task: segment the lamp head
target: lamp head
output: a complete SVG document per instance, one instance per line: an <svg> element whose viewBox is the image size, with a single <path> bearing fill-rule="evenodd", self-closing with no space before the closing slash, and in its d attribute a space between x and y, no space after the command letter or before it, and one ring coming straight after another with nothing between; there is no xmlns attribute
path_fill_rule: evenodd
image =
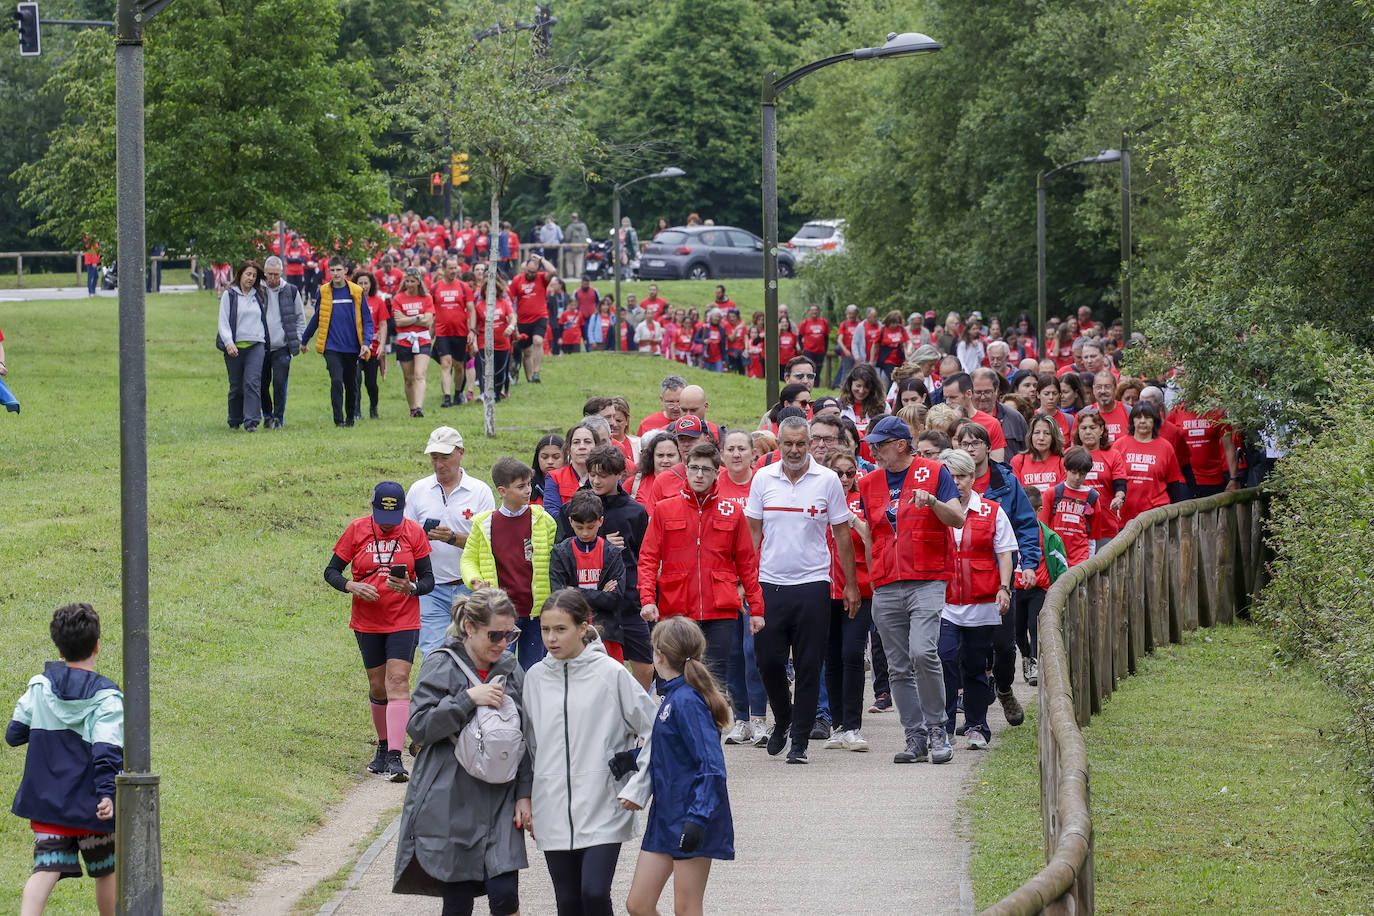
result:
<svg viewBox="0 0 1374 916"><path fill-rule="evenodd" d="M853 60L882 59L942 50L944 46L939 42L921 33L910 32L900 33L889 33L884 44L880 47L858 49L853 52Z"/></svg>
<svg viewBox="0 0 1374 916"><path fill-rule="evenodd" d="M657 179L660 178L672 178L681 177L686 173L681 168L675 167L668 167L660 171L649 177Z"/></svg>
<svg viewBox="0 0 1374 916"><path fill-rule="evenodd" d="M1091 157L1085 158L1082 162L1086 164L1090 164L1107 163L1120 161L1122 157L1120 150L1114 149L1106 149Z"/></svg>

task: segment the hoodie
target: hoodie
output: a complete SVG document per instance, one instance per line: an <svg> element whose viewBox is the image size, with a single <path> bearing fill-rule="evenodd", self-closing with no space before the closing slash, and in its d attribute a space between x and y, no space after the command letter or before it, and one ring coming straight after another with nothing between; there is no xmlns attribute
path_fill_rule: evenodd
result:
<svg viewBox="0 0 1374 916"><path fill-rule="evenodd" d="M639 752L638 772L619 782L613 777L608 762L618 752L631 751L650 739L658 704L631 676L625 667L608 656L600 639L595 637L577 657L563 661L549 654L526 672L522 703L532 736L530 746L535 760L532 799L535 840L540 851L565 851L631 840L635 834L635 816L618 805L617 796L633 791L648 796L648 751Z"/></svg>
<svg viewBox="0 0 1374 916"><path fill-rule="evenodd" d="M113 832L114 822L97 819L96 811L100 798L115 798L115 776L123 766L123 697L117 683L101 675L57 661L47 663L44 672L31 678L26 690L17 703L5 737L10 746L30 745L21 782L12 806L13 813L36 822L102 833Z"/></svg>

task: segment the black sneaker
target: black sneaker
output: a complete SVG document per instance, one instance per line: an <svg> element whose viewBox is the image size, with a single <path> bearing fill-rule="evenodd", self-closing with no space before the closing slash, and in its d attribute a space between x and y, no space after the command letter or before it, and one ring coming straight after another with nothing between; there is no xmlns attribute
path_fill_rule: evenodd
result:
<svg viewBox="0 0 1374 916"><path fill-rule="evenodd" d="M414 408L413 416L417 418L423 418L424 414L422 408Z"/></svg>
<svg viewBox="0 0 1374 916"><path fill-rule="evenodd" d="M822 719L817 718L810 732L809 739L823 741L831 737L832 729L829 723Z"/></svg>
<svg viewBox="0 0 1374 916"><path fill-rule="evenodd" d="M378 409L376 406L371 406L369 409L369 419L375 419L379 418Z"/></svg>
<svg viewBox="0 0 1374 916"><path fill-rule="evenodd" d="M535 372L531 380L534 384L540 384L541 382L540 374Z"/></svg>
<svg viewBox="0 0 1374 916"><path fill-rule="evenodd" d="M775 722L772 732L769 737L766 747L767 753L771 756L776 756L782 752L788 741L790 726Z"/></svg>
<svg viewBox="0 0 1374 916"><path fill-rule="evenodd" d="M444 395L440 406L443 408L448 408L454 405L451 396L446 394Z"/></svg>
<svg viewBox="0 0 1374 916"><path fill-rule="evenodd" d="M409 774L403 766L401 749L388 750L385 768L385 775L388 781L395 782L406 782Z"/></svg>
<svg viewBox="0 0 1374 916"><path fill-rule="evenodd" d="M873 703L868 710L869 713L879 713L887 711L891 709L893 705L889 694L883 693L876 696Z"/></svg>
<svg viewBox="0 0 1374 916"><path fill-rule="evenodd" d="M377 744L376 754L370 763L366 767L367 772L375 774L383 774L386 770L386 764L388 752L388 742L385 740L380 740Z"/></svg>
<svg viewBox="0 0 1374 916"><path fill-rule="evenodd" d="M807 749L805 745L800 746L794 741L785 759L787 764L806 764L809 762L807 756Z"/></svg>
<svg viewBox="0 0 1374 916"><path fill-rule="evenodd" d="M928 760L928 738L926 732L917 732L914 736L908 737L905 749L894 755L893 762L897 764L908 764Z"/></svg>

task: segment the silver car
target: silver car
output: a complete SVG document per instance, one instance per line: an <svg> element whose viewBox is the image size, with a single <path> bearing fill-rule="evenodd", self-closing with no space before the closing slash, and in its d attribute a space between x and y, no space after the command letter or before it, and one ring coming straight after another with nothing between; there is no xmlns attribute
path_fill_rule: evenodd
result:
<svg viewBox="0 0 1374 916"><path fill-rule="evenodd" d="M786 243L786 248L791 249L798 263L816 254L844 251L845 246L844 219L824 219L809 221L803 224L796 234Z"/></svg>
<svg viewBox="0 0 1374 916"><path fill-rule="evenodd" d="M681 226L662 230L644 250L640 258L639 278L649 280L748 278L761 278L764 274L763 241L751 232L729 226ZM780 249L778 257L778 272L781 277L795 276L795 257L789 252Z"/></svg>

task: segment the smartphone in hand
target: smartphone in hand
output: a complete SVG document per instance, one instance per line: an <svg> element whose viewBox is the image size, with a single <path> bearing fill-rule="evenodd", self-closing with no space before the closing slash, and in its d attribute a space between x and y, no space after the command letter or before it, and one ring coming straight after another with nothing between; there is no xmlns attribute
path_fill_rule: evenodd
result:
<svg viewBox="0 0 1374 916"><path fill-rule="evenodd" d="M390 576L397 579L407 579L407 570L405 564L392 564L390 568Z"/></svg>
<svg viewBox="0 0 1374 916"><path fill-rule="evenodd" d="M427 532L440 525L440 519L428 518L423 521L423 530Z"/></svg>

